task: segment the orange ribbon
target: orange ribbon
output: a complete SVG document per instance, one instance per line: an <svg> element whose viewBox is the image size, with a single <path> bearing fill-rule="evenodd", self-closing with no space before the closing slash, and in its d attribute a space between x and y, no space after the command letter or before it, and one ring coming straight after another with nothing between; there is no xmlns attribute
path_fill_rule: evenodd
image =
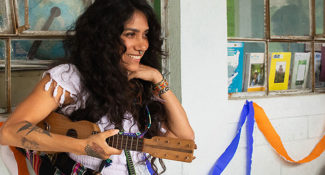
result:
<svg viewBox="0 0 325 175"><path fill-rule="evenodd" d="M266 115L264 111L260 106L255 103L253 103L255 115L254 116L256 122L258 126L258 127L265 137L268 142L269 142L276 152L288 161L296 163L306 163L311 161L315 159L320 156L325 149L325 136L322 137L322 138L317 144L309 155L301 160L297 161L293 160L288 154L284 147L282 142L279 136L276 132Z"/></svg>

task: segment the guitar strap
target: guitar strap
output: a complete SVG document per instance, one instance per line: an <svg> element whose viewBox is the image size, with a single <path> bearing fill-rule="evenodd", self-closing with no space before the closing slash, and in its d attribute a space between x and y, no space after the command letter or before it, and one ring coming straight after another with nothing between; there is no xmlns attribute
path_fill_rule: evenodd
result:
<svg viewBox="0 0 325 175"><path fill-rule="evenodd" d="M131 155L130 156L130 151L128 150L124 150L124 151L126 158L128 171L129 175L136 175L136 173L134 167L134 166Z"/></svg>

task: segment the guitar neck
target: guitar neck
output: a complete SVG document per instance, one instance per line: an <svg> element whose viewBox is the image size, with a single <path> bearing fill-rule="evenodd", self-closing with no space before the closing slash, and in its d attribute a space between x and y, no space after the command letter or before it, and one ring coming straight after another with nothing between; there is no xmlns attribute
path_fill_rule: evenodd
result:
<svg viewBox="0 0 325 175"><path fill-rule="evenodd" d="M131 136L121 135L117 134L106 139L108 145L114 148L122 150L128 150L135 151L144 152L148 153L154 157L166 159L186 162L190 162L194 159L193 152L196 146L193 140L180 139L176 138L171 138L156 136L150 139L136 138Z"/></svg>
<svg viewBox="0 0 325 175"><path fill-rule="evenodd" d="M117 149L124 150L138 151L142 152L144 143L144 139L142 138L137 138L130 136L122 135L116 134L118 135L115 135L106 139L106 141L108 144L110 146Z"/></svg>

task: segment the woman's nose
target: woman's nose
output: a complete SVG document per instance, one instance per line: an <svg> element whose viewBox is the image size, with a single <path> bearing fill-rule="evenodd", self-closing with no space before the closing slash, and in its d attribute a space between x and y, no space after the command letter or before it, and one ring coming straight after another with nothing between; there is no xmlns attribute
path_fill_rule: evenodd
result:
<svg viewBox="0 0 325 175"><path fill-rule="evenodd" d="M141 38L143 37L137 39L136 47L136 50L146 51L148 47L148 40L145 38Z"/></svg>

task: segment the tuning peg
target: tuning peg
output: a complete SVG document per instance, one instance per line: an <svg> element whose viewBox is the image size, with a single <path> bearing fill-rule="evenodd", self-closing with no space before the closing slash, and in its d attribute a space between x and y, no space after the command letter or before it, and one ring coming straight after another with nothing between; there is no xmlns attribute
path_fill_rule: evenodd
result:
<svg viewBox="0 0 325 175"><path fill-rule="evenodd" d="M195 149L197 149L197 145L195 143L194 148Z"/></svg>
<svg viewBox="0 0 325 175"><path fill-rule="evenodd" d="M197 157L193 156L192 160L197 159L195 158Z"/></svg>

